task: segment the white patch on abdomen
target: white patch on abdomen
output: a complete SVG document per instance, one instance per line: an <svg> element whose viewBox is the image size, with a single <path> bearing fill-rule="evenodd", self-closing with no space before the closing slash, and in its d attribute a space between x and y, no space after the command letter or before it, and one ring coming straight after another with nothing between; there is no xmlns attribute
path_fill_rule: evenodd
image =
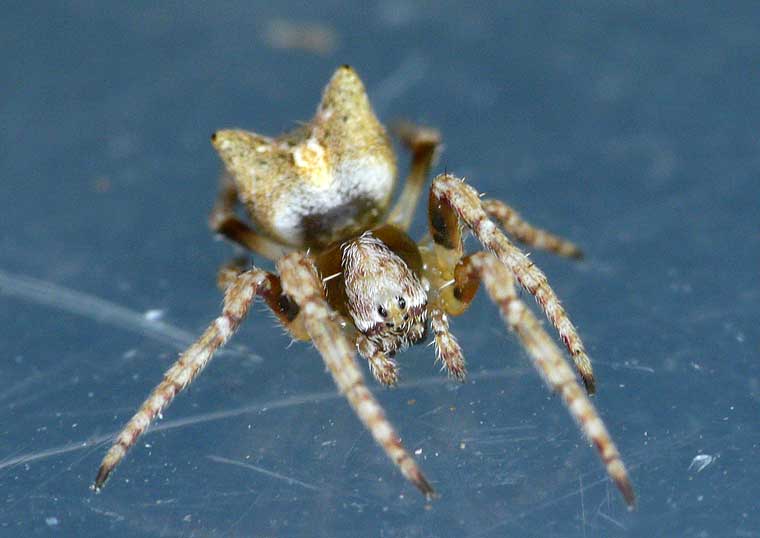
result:
<svg viewBox="0 0 760 538"><path fill-rule="evenodd" d="M394 170L392 166L377 159L367 158L344 163L334 171L332 181L322 184L303 182L300 187L289 192L289 198L277 204L272 223L275 232L290 243L301 243L304 238L303 221L310 218L316 220L322 217L329 221L321 224L334 230L350 227L352 223L361 218L354 202L359 200L372 205L369 209L380 209L385 206L393 188L394 182Z"/></svg>

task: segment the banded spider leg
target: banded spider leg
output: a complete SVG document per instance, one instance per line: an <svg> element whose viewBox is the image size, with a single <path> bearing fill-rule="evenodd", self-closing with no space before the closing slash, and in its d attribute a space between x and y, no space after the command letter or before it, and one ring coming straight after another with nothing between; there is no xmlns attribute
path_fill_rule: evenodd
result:
<svg viewBox="0 0 760 538"><path fill-rule="evenodd" d="M517 295L515 288L515 278L535 296L573 355L574 359L589 392L593 391L593 374L581 341L542 272L532 264L522 252L510 243L487 216L477 191L454 176L442 175L435 179L431 190L429 214L434 243L431 264L437 264L438 274L452 276L452 285L441 291L440 302L451 315L461 314L473 299L481 282L492 300L497 305L506 324L518 337L530 356L534 365L550 389L559 393L570 413L596 448L610 476L622 493L628 505L632 507L635 503L635 496L625 467L618 451L598 413L579 384L560 350L531 311ZM464 257L460 226L460 219L490 252L481 252Z"/></svg>

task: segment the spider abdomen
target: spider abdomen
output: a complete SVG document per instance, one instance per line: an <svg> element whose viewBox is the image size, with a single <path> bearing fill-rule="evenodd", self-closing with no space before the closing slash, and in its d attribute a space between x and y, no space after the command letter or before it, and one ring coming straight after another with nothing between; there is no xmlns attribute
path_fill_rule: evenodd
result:
<svg viewBox="0 0 760 538"><path fill-rule="evenodd" d="M396 162L394 153L385 129L375 116L361 81L350 67L339 68L325 89L322 101L313 120L277 138L271 138L238 129L219 131L211 138L237 188L238 198L244 203L251 218L263 232L282 243L297 247L325 247L331 243L349 238L377 225L385 215L395 185Z"/></svg>
<svg viewBox="0 0 760 538"><path fill-rule="evenodd" d="M319 185L312 182L298 182L281 194L281 199L275 202L271 212L263 211L270 219L268 223L270 231L277 237L288 238L288 243L301 246L320 247L356 234L377 224L384 215L388 194L392 192L395 171L386 163L373 159L364 159L343 165L331 173L329 180ZM252 208L255 213L262 213L257 206Z"/></svg>

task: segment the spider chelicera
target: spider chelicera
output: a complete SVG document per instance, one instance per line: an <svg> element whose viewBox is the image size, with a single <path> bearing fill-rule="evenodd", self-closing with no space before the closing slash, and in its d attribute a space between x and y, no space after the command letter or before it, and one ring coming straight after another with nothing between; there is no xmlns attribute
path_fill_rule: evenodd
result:
<svg viewBox="0 0 760 538"><path fill-rule="evenodd" d="M402 123L395 129L412 155L411 170L397 203L390 209L396 174L395 156L384 127L375 116L362 83L353 68L341 66L326 87L313 120L275 139L242 130L221 130L212 135L212 142L225 164L220 193L209 220L213 230L245 248L276 262L277 274L255 267L228 266L220 272L220 283L225 289L223 312L180 357L120 433L102 462L93 488L100 491L112 471L158 414L202 371L217 350L235 333L254 300L260 296L294 338L312 342L353 410L401 473L429 498L436 494L368 388L355 358L355 350L368 361L373 376L384 385L397 384L396 352L424 340L430 328L440 362L453 378L464 381L467 372L461 348L449 329L449 317L465 312L481 283L511 330L515 333L549 387L558 393L586 436L590 439L629 506L634 505L634 492L617 448L563 354L517 294L516 283L532 294L568 349L589 394L595 389L592 367L579 336L544 275L500 229L522 243L569 257L581 257L580 249L568 241L527 224L514 210L499 200L483 199L473 187L449 173L436 176L429 191L428 214L430 233L417 244L406 234L440 143L439 133L432 129ZM486 250L466 255L463 248L463 228L473 234ZM250 225L234 213L238 202L246 207Z"/></svg>

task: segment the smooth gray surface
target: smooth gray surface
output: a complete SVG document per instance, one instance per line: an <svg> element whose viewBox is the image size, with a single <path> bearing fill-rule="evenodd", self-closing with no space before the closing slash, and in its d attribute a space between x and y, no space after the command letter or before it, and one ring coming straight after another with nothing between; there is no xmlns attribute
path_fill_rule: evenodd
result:
<svg viewBox="0 0 760 538"><path fill-rule="evenodd" d="M587 2L574 9L554 2L461 4L395 1L379 3L184 3L181 8L80 2L15 5L2 9L0 66L0 223L0 324L5 351L0 366L0 536L423 536L427 537L566 536L760 536L758 322L760 141L758 9L753 1L708 8L705 2ZM290 342L258 307L234 341L120 466L102 495L88 491L110 437L121 427L178 353L220 311L214 273L235 251L212 237L205 224L220 167L207 136L218 127L242 126L273 135L311 116L323 84L341 62L357 67L382 118L406 117L440 127L447 147L438 167L467 177L478 188L513 204L530 220L578 241L589 255L579 264L535 253L588 344L599 380L598 406L631 470L640 505L630 514L558 399L549 394L484 297L454 324L473 372L469 383L456 387L437 372L431 348L419 347L401 356L405 384L393 392L372 386L442 497L430 506L400 477L339 397L313 348ZM273 48L263 36L274 19L320 22L335 31L339 47L328 55ZM146 311L162 310L161 322L145 322ZM419 211L414 235L423 234L425 218Z"/></svg>

